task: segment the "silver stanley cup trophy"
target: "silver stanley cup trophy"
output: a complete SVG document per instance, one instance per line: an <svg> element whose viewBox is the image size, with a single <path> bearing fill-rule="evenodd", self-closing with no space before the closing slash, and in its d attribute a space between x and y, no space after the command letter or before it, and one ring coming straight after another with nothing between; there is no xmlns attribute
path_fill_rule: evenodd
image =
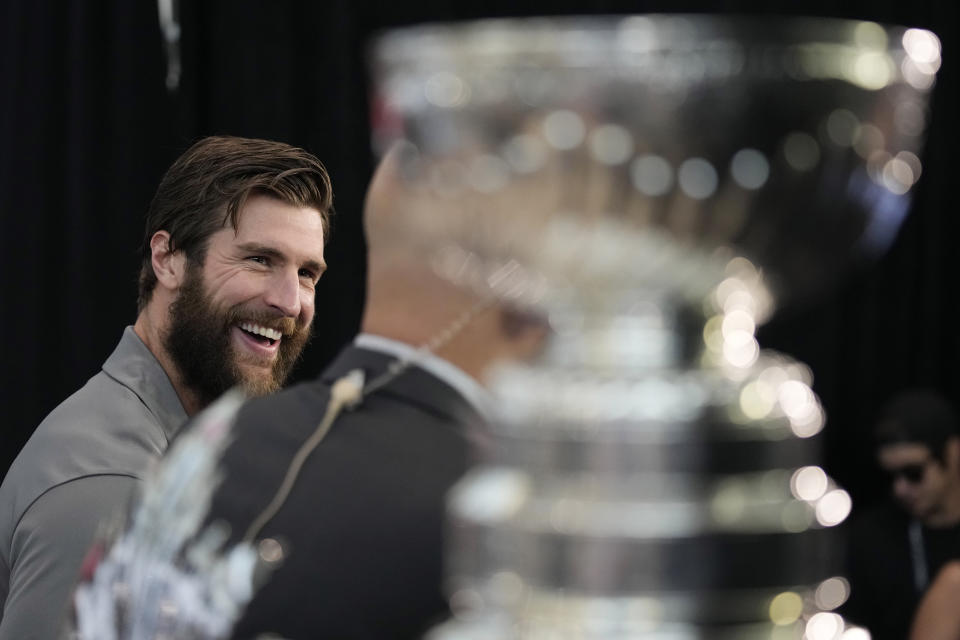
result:
<svg viewBox="0 0 960 640"><path fill-rule="evenodd" d="M493 451L450 493L447 586L455 618L430 632L430 639L853 639L870 637L834 613L849 590L839 574L835 528L850 511L850 499L816 463L824 416L805 365L759 348L754 333L778 303L802 301L856 262L881 253L896 232L922 168L918 157L927 121L927 97L940 63L940 42L928 31L838 20L637 16L496 21L408 28L383 35L373 49L375 145L404 140L401 165L408 192L397 241L416 243L444 278L546 315L554 332L540 360L503 369L490 381L496 404Z"/></svg>

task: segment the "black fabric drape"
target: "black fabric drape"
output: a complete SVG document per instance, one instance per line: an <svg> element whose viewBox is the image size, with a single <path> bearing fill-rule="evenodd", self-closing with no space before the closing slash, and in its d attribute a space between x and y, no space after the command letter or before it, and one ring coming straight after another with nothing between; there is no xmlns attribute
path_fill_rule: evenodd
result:
<svg viewBox="0 0 960 640"><path fill-rule="evenodd" d="M828 15L909 24L934 29L944 44L944 61L935 95L931 135L915 205L890 253L869 271L851 276L810 307L784 312L761 331L761 344L789 353L810 365L831 420L824 439L829 470L858 497L875 498L880 487L872 473L869 434L873 412L881 401L899 388L923 384L941 388L955 401L960 399L960 383L954 364L960 351L954 321L958 313L952 265L959 230L950 193L956 141L956 7L937 0L835 3L829 2L671 2L560 0L398 3L381 1L181 1L183 74L179 92L170 95L164 87L165 63L155 3L120 0L83 1L5 0L0 6L0 238L5 267L0 286L0 362L3 366L0 468L4 470L42 417L97 370L135 314L135 281L143 214L163 170L193 139L212 133L274 138L308 148L325 162L333 179L338 213L327 257L330 267L318 290L316 334L296 375L302 378L316 372L357 330L364 296L365 255L360 215L364 188L371 172L364 69L364 39L378 29L428 20L517 15L664 11Z"/></svg>
<svg viewBox="0 0 960 640"><path fill-rule="evenodd" d="M2 413L4 462L9 462L41 417L93 373L118 340L122 327L134 319L136 252L146 205L164 168L178 152L163 83L155 7L147 3L107 2L3 2L0 6L0 201L3 254L7 267L0 281L3 379Z"/></svg>

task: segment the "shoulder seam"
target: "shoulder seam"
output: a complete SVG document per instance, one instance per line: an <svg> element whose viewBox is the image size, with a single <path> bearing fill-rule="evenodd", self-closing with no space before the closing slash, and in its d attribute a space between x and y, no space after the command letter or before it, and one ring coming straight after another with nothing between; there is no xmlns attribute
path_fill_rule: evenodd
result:
<svg viewBox="0 0 960 640"><path fill-rule="evenodd" d="M33 499L24 509L11 529L11 540L26 515L40 499L54 489L58 488L76 481L89 478L100 477L125 477L140 480L136 475L125 473L92 473L74 477L55 484L47 488Z"/></svg>

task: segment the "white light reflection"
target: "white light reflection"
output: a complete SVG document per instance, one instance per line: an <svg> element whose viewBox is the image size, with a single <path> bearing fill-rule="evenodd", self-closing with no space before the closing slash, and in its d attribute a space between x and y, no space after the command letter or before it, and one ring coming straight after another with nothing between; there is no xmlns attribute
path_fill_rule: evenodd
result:
<svg viewBox="0 0 960 640"><path fill-rule="evenodd" d="M795 380L788 380L780 386L778 395L779 402L785 414L789 417L799 419L807 418L816 406L816 400L810 388L802 382Z"/></svg>
<svg viewBox="0 0 960 640"><path fill-rule="evenodd" d="M844 631L844 620L838 615L833 613L823 612L813 614L806 624L805 633L807 640L837 640Z"/></svg>
<svg viewBox="0 0 960 640"><path fill-rule="evenodd" d="M698 200L706 199L714 194L718 184L718 177L716 171L710 162L702 158L690 158L681 164L678 171L678 183L682 191L691 198Z"/></svg>
<svg viewBox="0 0 960 640"><path fill-rule="evenodd" d="M813 137L808 134L801 132L794 132L787 136L784 142L783 150L784 156L788 164L794 169L801 172L813 169L819 161L820 155L819 145Z"/></svg>
<svg viewBox="0 0 960 640"><path fill-rule="evenodd" d="M454 486L450 494L450 508L456 514L489 524L497 523L513 516L527 500L531 491L531 483L526 474L511 469L491 467L471 473Z"/></svg>
<svg viewBox="0 0 960 640"><path fill-rule="evenodd" d="M633 152L634 144L630 132L622 126L612 124L608 124L595 128L590 137L590 150L593 156L599 163L610 166L622 164L628 160Z"/></svg>
<svg viewBox="0 0 960 640"><path fill-rule="evenodd" d="M747 313L752 317L755 324L760 324L768 317L773 305L773 299L763 280L763 276L750 261L742 257L735 257L729 261L725 269L728 277L718 284L709 300L713 308L728 313L739 310Z"/></svg>
<svg viewBox="0 0 960 640"><path fill-rule="evenodd" d="M424 85L424 95L428 102L442 108L449 108L461 106L467 103L470 98L469 86L458 76L449 72L439 72L427 79Z"/></svg>
<svg viewBox="0 0 960 640"><path fill-rule="evenodd" d="M908 164L912 172L915 181L918 180L922 172L922 165L918 156L912 152L906 151L898 152L895 157L900 160Z"/></svg>
<svg viewBox="0 0 960 640"><path fill-rule="evenodd" d="M575 148L583 142L586 130L583 120L577 113L567 110L559 110L551 113L544 119L544 134L549 144L559 150L570 150Z"/></svg>
<svg viewBox="0 0 960 640"><path fill-rule="evenodd" d="M829 484L827 476L823 469L817 466L808 466L798 469L793 475L790 481L791 491L796 498L809 502L813 502L819 500L827 491Z"/></svg>
<svg viewBox="0 0 960 640"><path fill-rule="evenodd" d="M789 420L791 429L796 436L806 438L815 435L821 431L824 425L824 419L823 412L815 395L807 384L794 378L783 383L778 390L778 399L780 407Z"/></svg>
<svg viewBox="0 0 960 640"><path fill-rule="evenodd" d="M832 577L820 583L817 587L814 596L815 603L820 609L827 610L833 610L840 606L848 599L850 591L849 584L845 578L841 577Z"/></svg>
<svg viewBox="0 0 960 640"><path fill-rule="evenodd" d="M715 315L708 319L704 326L703 333L705 346L710 350L716 352L721 352L723 347L723 337L721 329L723 319L723 315Z"/></svg>
<svg viewBox="0 0 960 640"><path fill-rule="evenodd" d="M918 63L922 64L935 65L939 68L941 57L941 44L936 35L929 31L922 29L913 28L908 30L903 34L902 43L905 50L910 58Z"/></svg>
<svg viewBox="0 0 960 640"><path fill-rule="evenodd" d="M867 51L859 54L854 62L849 79L860 87L870 90L878 90L887 86L893 78L892 62L886 52L876 51Z"/></svg>
<svg viewBox="0 0 960 640"><path fill-rule="evenodd" d="M787 378L799 380L808 386L812 386L813 378L812 372L808 366L800 362L792 361L788 361L783 365L787 373Z"/></svg>
<svg viewBox="0 0 960 640"><path fill-rule="evenodd" d="M733 370L727 370L726 374L738 380L758 361L760 350L754 335L759 318L764 320L772 305L772 299L763 282L762 275L750 261L742 257L735 257L728 262L725 271L730 275L717 285L708 303L712 309L721 312L709 319L704 326L703 338L711 357L705 356L705 362L719 363L716 357L720 355L722 364L733 366ZM754 396L757 388L750 388L741 392L741 407L740 418L759 419L769 414L769 401Z"/></svg>
<svg viewBox="0 0 960 640"><path fill-rule="evenodd" d="M755 279L759 277L759 273L757 268L751 261L741 256L737 256L730 259L725 268L725 272L729 274L738 275L744 278Z"/></svg>
<svg viewBox="0 0 960 640"><path fill-rule="evenodd" d="M725 314L721 327L721 331L725 340L739 346L747 342L753 337L756 327L754 320L751 314L741 309L735 309Z"/></svg>
<svg viewBox="0 0 960 640"><path fill-rule="evenodd" d="M755 420L760 420L770 415L776 405L776 388L758 379L747 384L741 391L739 398L740 409L746 417Z"/></svg>
<svg viewBox="0 0 960 640"><path fill-rule="evenodd" d="M783 592L774 597L771 602L768 611L770 619L775 625L780 626L791 625L799 619L803 611L803 601L800 595L794 592Z"/></svg>
<svg viewBox="0 0 960 640"><path fill-rule="evenodd" d="M728 277L721 282L716 288L714 294L714 298L718 309L725 310L728 298L736 292L746 291L746 285L738 278L732 277Z"/></svg>
<svg viewBox="0 0 960 640"><path fill-rule="evenodd" d="M825 423L825 419L822 411L817 407L816 411L812 412L810 416L804 420L790 418L790 426L791 430L797 437L804 438L809 438L821 432Z"/></svg>
<svg viewBox="0 0 960 640"><path fill-rule="evenodd" d="M784 382L791 378L785 368L778 366L770 366L763 370L758 377L758 381L763 383L771 388L778 389L783 382Z"/></svg>
<svg viewBox="0 0 960 640"><path fill-rule="evenodd" d="M272 538L264 538L258 545L258 554L262 560L269 563L273 563L281 561L285 555L281 544L276 540Z"/></svg>
<svg viewBox="0 0 960 640"><path fill-rule="evenodd" d="M886 150L879 150L872 153L867 159L867 172L872 181L883 186L883 172L885 167L892 157Z"/></svg>
<svg viewBox="0 0 960 640"><path fill-rule="evenodd" d="M658 25L648 18L640 16L630 16L620 21L617 30L617 43L619 48L631 52L644 52L656 49L658 45Z"/></svg>
<svg viewBox="0 0 960 640"><path fill-rule="evenodd" d="M901 72L906 82L914 88L920 90L927 90L931 88L935 81L935 74L934 72L919 65L910 58L905 58L901 64Z"/></svg>
<svg viewBox="0 0 960 640"><path fill-rule="evenodd" d="M643 155L634 160L630 169L631 180L635 188L646 196L655 197L663 195L670 191L673 185L673 168L666 159L656 155Z"/></svg>
<svg viewBox="0 0 960 640"><path fill-rule="evenodd" d="M893 158L885 163L882 173L882 182L885 187L894 194L901 195L908 191L915 181L912 169L908 163L901 159L897 158Z"/></svg>
<svg viewBox="0 0 960 640"><path fill-rule="evenodd" d="M872 637L868 630L858 627L855 627L848 629L841 635L840 640L871 640Z"/></svg>
<svg viewBox="0 0 960 640"><path fill-rule="evenodd" d="M732 292L724 298L723 305L723 310L727 313L732 313L736 311L742 311L748 313L753 318L759 306L755 296L745 289Z"/></svg>
<svg viewBox="0 0 960 640"><path fill-rule="evenodd" d="M742 310L754 315L756 310L757 302L750 290L748 284L738 277L729 277L722 281L717 287L715 294L715 300L719 308L726 312L731 312L735 310Z"/></svg>
<svg viewBox="0 0 960 640"><path fill-rule="evenodd" d="M728 341L724 341L723 352L724 359L732 366L743 369L748 368L756 362L759 354L759 346L754 337L750 336L749 340L741 344L735 344Z"/></svg>
<svg viewBox="0 0 960 640"><path fill-rule="evenodd" d="M745 148L737 152L732 158L730 168L732 177L736 183L745 189L752 190L758 189L765 184L769 176L769 164L764 155L756 149Z"/></svg>
<svg viewBox="0 0 960 640"><path fill-rule="evenodd" d="M852 505L852 501L848 493L841 489L834 489L822 497L816 504L816 517L818 522L823 526L827 527L836 525L844 521L851 511Z"/></svg>

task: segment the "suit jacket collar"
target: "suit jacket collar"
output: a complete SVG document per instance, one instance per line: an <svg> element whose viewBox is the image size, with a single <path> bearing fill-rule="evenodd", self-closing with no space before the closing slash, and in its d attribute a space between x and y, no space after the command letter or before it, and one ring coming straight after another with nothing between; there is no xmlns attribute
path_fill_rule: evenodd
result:
<svg viewBox="0 0 960 640"><path fill-rule="evenodd" d="M444 381L419 367L412 365L403 371L375 393L388 393L402 396L408 401L418 404L428 411L442 416L464 426L469 432L486 423L476 408L455 389ZM366 382L387 371L390 364L396 361L396 357L371 349L349 344L337 357L321 376L323 383L330 384L355 369L360 369L364 372Z"/></svg>

